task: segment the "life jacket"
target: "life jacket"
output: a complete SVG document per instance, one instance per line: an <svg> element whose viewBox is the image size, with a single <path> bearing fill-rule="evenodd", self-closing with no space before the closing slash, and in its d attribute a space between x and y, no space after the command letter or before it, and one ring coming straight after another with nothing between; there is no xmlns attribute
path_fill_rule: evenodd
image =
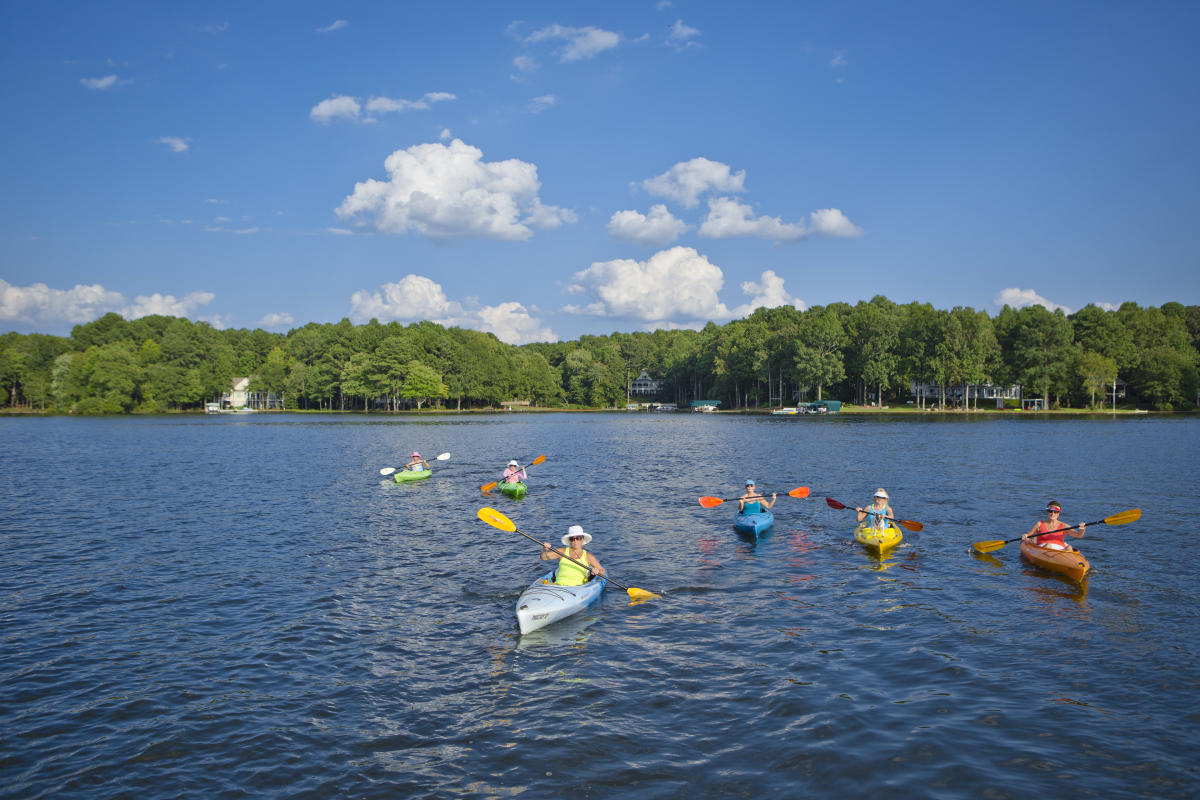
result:
<svg viewBox="0 0 1200 800"><path fill-rule="evenodd" d="M882 531L888 526L889 522L885 517L894 517L889 504L885 504L884 508L880 510L876 510L873 505L867 508L866 513L869 517L869 527Z"/></svg>
<svg viewBox="0 0 1200 800"><path fill-rule="evenodd" d="M1044 521L1039 521L1039 534L1035 538L1035 543L1042 546L1056 544L1066 548L1063 530L1051 531L1047 531L1047 523ZM1069 527L1064 525L1064 528Z"/></svg>
<svg viewBox="0 0 1200 800"><path fill-rule="evenodd" d="M579 586L587 582L589 576L588 570L568 558L560 558L555 577L555 584L569 586ZM583 551L578 561L584 564L588 564L588 556L587 551Z"/></svg>

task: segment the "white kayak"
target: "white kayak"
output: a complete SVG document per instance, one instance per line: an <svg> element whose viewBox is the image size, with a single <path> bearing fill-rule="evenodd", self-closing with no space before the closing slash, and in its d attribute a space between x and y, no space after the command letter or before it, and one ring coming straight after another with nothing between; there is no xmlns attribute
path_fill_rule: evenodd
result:
<svg viewBox="0 0 1200 800"><path fill-rule="evenodd" d="M578 612L599 599L607 582L605 577L596 577L581 586L561 586L554 583L554 572L550 571L537 579L521 594L516 604L516 612L521 634L527 634Z"/></svg>

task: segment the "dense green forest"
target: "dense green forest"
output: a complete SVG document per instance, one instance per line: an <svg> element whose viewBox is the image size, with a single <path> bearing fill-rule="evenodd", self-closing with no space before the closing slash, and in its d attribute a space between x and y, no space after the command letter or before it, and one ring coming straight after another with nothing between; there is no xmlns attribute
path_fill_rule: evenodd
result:
<svg viewBox="0 0 1200 800"><path fill-rule="evenodd" d="M1036 306L1003 309L994 317L970 308L936 309L928 304L899 305L879 296L852 306L841 302L800 311L791 307L761 308L747 318L694 330L665 330L580 337L578 341L511 346L490 334L429 323L308 324L281 335L259 329L216 330L206 323L156 315L128 321L113 313L74 328L70 337L11 333L0 335L0 381L6 408L79 413L144 413L200 409L229 390L233 377L251 376L250 390L280 394L290 409L378 411L431 407L458 409L495 407L506 401L524 400L541 407L614 407L626 404L629 383L643 370L665 382L658 400L683 404L695 399L720 399L726 408L775 406L820 399L946 406L958 387L974 384L1022 385L1025 397L1043 397L1046 406L1089 407L1110 401L1112 383L1119 381L1127 392L1119 405L1163 410L1195 408L1200 377L1200 307L1169 303L1154 309L1127 302L1113 312L1090 305L1070 315ZM912 381L935 389L912 397Z"/></svg>

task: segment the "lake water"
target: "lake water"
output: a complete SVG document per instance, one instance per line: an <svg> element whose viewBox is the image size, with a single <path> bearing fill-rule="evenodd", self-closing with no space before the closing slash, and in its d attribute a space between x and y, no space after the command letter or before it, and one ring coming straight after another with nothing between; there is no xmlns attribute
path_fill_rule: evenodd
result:
<svg viewBox="0 0 1200 800"><path fill-rule="evenodd" d="M1194 519L1200 486L1200 420L1193 418L824 418L566 413L403 417L267 415L101 419L0 418L0 796L16 798L719 797L1196 797L1200 722ZM543 570L535 544L477 520L480 505L495 506L531 536L556 541L574 523L596 536L590 547L617 581L666 595L638 606L614 586L588 612L522 638L512 609L521 590ZM1071 524L1141 507L1142 520L1126 526L1093 526L1078 544L1095 571L1082 588L1023 564L1015 543L987 557L969 552L972 541L1020 536L1052 497ZM852 543L853 513L828 509L823 496L860 506L878 485L888 488L897 515L926 525L881 562ZM811 486L813 500L779 499L774 531L756 544L732 532L733 503L704 510L697 496L736 497L747 477L769 492ZM529 469L530 495L520 503L479 493L511 457L527 463L543 452L548 460ZM428 481L403 486L380 478L380 467L401 465L411 451L452 454Z"/></svg>

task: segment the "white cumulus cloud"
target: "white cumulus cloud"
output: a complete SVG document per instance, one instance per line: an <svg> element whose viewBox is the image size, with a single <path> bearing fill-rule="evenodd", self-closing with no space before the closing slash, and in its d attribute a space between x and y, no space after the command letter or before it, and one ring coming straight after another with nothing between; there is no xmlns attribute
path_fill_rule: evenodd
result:
<svg viewBox="0 0 1200 800"><path fill-rule="evenodd" d="M673 216L663 204L653 205L648 214L644 215L635 210L622 210L613 214L606 229L613 238L647 246L662 247L674 241L688 229L686 223Z"/></svg>
<svg viewBox="0 0 1200 800"><path fill-rule="evenodd" d="M107 90L117 85L119 81L119 76L115 74L111 74L106 76L94 78L84 78L80 79L81 84L88 89L97 90Z"/></svg>
<svg viewBox="0 0 1200 800"><path fill-rule="evenodd" d="M550 94L536 97L531 100L529 106L531 113L538 113L552 107L556 104L557 100L554 95Z"/></svg>
<svg viewBox="0 0 1200 800"><path fill-rule="evenodd" d="M342 19L338 19L327 26L315 29L317 33L326 33L338 30L348 26L349 25L348 21Z"/></svg>
<svg viewBox="0 0 1200 800"><path fill-rule="evenodd" d="M1028 306L1040 305L1051 311L1062 309L1065 314L1073 313L1070 308L1048 300L1032 289L1006 288L995 295L993 302L999 306L1008 305L1017 309Z"/></svg>
<svg viewBox="0 0 1200 800"><path fill-rule="evenodd" d="M538 193L541 187L535 165L515 159L486 163L480 150L455 138L450 144L429 143L395 151L385 161L387 181L370 179L356 184L354 190L335 211L341 219L366 218L380 232L402 234L412 230L436 240L450 240L458 238L487 238L511 241L528 239L532 234L530 227L553 228L577 219L572 211L541 203Z"/></svg>
<svg viewBox="0 0 1200 800"><path fill-rule="evenodd" d="M41 282L24 287L15 286L0 278L0 320L36 324L78 324L90 321L110 312L116 312L129 319L155 314L174 316L187 316L200 307L209 304L215 296L209 292L191 292L181 299L157 293L147 296L137 296L131 303L119 292L108 290L100 285L77 285L68 290L54 289Z"/></svg>
<svg viewBox="0 0 1200 800"><path fill-rule="evenodd" d="M526 307L516 302L503 302L493 306L466 308L462 303L448 299L442 286L428 277L410 274L399 281L385 284L376 292L361 290L351 295L351 318L360 323L374 318L384 322L427 320L446 326L464 327L491 333L509 344L522 344L534 341L556 341L557 337L554 332L532 316Z"/></svg>
<svg viewBox="0 0 1200 800"><path fill-rule="evenodd" d="M362 107L358 100L352 97L343 95L337 95L322 101L310 110L310 118L321 124L327 124L335 119L342 118L356 121L361 113Z"/></svg>
<svg viewBox="0 0 1200 800"><path fill-rule="evenodd" d="M692 47L698 47L699 43L695 40L702 33L697 29L689 26L678 19L668 28L667 43L676 49L680 50Z"/></svg>
<svg viewBox="0 0 1200 800"><path fill-rule="evenodd" d="M849 237L861 235L862 230L855 225L838 209L822 209L812 213L807 224L803 221L785 224L779 217L755 216L751 206L728 197L709 199L709 212L699 230L699 236L710 238L726 238L740 236L756 237L778 242L794 241L814 235Z"/></svg>
<svg viewBox="0 0 1200 800"><path fill-rule="evenodd" d="M642 188L650 194L675 200L690 208L698 205L700 195L710 192L744 192L745 171L733 173L728 165L701 157L684 162L680 162L661 175L643 181Z"/></svg>
<svg viewBox="0 0 1200 800"><path fill-rule="evenodd" d="M429 110L434 103L457 99L455 94L444 92L429 92L417 100L394 99L380 96L370 98L367 102L365 107L368 112L375 113L402 112L417 110Z"/></svg>
<svg viewBox="0 0 1200 800"><path fill-rule="evenodd" d="M291 326L294 321L293 315L286 312L278 313L274 312L267 314L260 320L256 324L257 327L268 328L274 328Z"/></svg>
<svg viewBox="0 0 1200 800"><path fill-rule="evenodd" d="M591 26L576 28L555 24L540 29L531 34L524 40L528 43L535 43L552 40L564 40L564 45L558 54L562 62L570 62L591 59L600 53L618 46L620 42L619 34Z"/></svg>
<svg viewBox="0 0 1200 800"><path fill-rule="evenodd" d="M155 140L155 142L166 145L172 152L179 153L189 150L189 139L183 137L165 136Z"/></svg>
<svg viewBox="0 0 1200 800"><path fill-rule="evenodd" d="M593 301L581 306L568 305L564 310L570 313L630 319L648 323L647 327L694 327L706 321L722 321L750 314L757 308L791 305L803 310L805 303L786 292L783 279L770 270L763 271L759 281L744 281L739 288L750 300L731 310L718 297L725 281L722 270L692 248L677 246L660 252L643 262L625 259L594 263L587 269L574 274L568 292L589 295Z"/></svg>

